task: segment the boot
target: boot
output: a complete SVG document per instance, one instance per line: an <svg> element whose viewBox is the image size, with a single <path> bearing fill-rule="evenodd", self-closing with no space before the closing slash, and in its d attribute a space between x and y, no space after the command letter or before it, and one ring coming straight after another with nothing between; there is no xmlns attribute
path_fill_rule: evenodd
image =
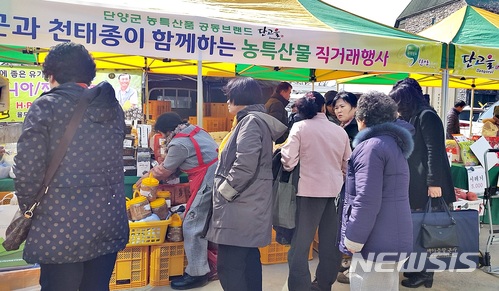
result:
<svg viewBox="0 0 499 291"><path fill-rule="evenodd" d="M343 258L340 266L338 275L337 276L337 281L344 284L350 284L349 277L349 268L351 264L352 258L352 257L347 255L343 255Z"/></svg>
<svg viewBox="0 0 499 291"><path fill-rule="evenodd" d="M401 284L405 287L410 288L417 288L423 285L427 288L431 288L433 283L433 277L434 273L432 272L421 272L419 273L415 273L407 279L402 280Z"/></svg>
<svg viewBox="0 0 499 291"><path fill-rule="evenodd" d="M171 281L171 288L177 290L186 290L194 288L202 287L208 283L209 275L210 274L208 274L201 276L190 276L189 274L185 273L184 274L181 278L175 279Z"/></svg>
<svg viewBox="0 0 499 291"><path fill-rule="evenodd" d="M407 278L410 278L420 273L418 272L403 272L403 276Z"/></svg>
<svg viewBox="0 0 499 291"><path fill-rule="evenodd" d="M349 277L349 269L344 270L346 271L340 272L338 273L337 277L337 281L340 283L346 284L350 284Z"/></svg>

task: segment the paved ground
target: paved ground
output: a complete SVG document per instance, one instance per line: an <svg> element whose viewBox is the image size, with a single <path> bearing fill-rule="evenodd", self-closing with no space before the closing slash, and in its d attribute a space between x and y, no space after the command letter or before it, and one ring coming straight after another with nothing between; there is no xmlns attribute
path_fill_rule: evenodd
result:
<svg viewBox="0 0 499 291"><path fill-rule="evenodd" d="M436 291L459 290L490 291L495 291L499 290L499 275L491 275L486 273L481 269L477 269L472 272L464 273L459 273L446 271L435 274L433 287L431 290ZM286 283L288 272L288 268L287 264L277 264L275 265L267 265L263 267L263 290L268 291L284 291L288 289ZM497 266L499 269L499 234L491 247L490 251L492 262L492 266ZM487 224L482 226L480 236L480 250L485 251L489 228ZM214 281L203 287L196 289L191 289L197 291L222 291L219 281ZM173 290L169 286L163 287L148 287L132 289L135 291L164 291ZM349 285L338 283L334 283L332 291L345 291L350 290ZM309 262L311 272L314 271L318 263L317 255L315 252L313 260ZM414 290L407 288L400 286L400 290ZM499 229L499 224L494 228ZM401 274L400 280L404 279ZM419 289L425 289L423 286Z"/></svg>
<svg viewBox="0 0 499 291"><path fill-rule="evenodd" d="M431 290L437 291L458 290L491 291L495 291L499 290L499 275L491 275L486 273L481 269L477 269L472 272L464 273L458 273L446 271L435 274L433 287ZM263 290L268 291L287 291L286 281L288 273L288 268L287 264L277 264L275 265L265 265L263 268ZM499 235L490 249L492 265L499 267ZM485 251L489 228L487 224L481 228L480 241L480 250ZM219 281L214 281L201 288L190 290L201 291L222 291ZM173 290L169 286L157 287L146 286L142 288L129 289L135 291L166 291ZM338 283L334 283L332 290L337 291L345 291L349 290L349 285ZM317 254L314 254L314 259L309 262L310 268L313 273L318 263ZM29 287L31 288L18 289L18 291L36 291L40 290L39 286ZM401 286L399 290L413 290ZM499 229L499 225L497 225L495 229ZM0 281L0 291L2 286ZM401 275L400 280L404 279ZM423 286L419 289L425 289Z"/></svg>

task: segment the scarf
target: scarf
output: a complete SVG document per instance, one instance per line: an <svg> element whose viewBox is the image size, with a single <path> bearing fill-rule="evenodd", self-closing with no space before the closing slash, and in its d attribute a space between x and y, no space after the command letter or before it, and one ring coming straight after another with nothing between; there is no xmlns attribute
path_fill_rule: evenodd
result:
<svg viewBox="0 0 499 291"><path fill-rule="evenodd" d="M231 129L227 135L223 138L219 146L218 156L219 158L220 159L222 151L223 151L225 147L227 142L231 136L237 124L237 117L238 116L234 117Z"/></svg>
<svg viewBox="0 0 499 291"><path fill-rule="evenodd" d="M165 141L165 146L167 147L168 145L172 140L176 134L177 134L186 128L191 124L188 123L182 123L178 125L174 130L170 132L168 136L166 136Z"/></svg>

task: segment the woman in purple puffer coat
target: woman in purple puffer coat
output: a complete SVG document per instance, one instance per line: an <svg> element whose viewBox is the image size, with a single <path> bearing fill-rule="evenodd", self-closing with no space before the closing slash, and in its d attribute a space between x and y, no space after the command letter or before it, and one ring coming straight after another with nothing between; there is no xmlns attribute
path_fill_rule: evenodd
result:
<svg viewBox="0 0 499 291"><path fill-rule="evenodd" d="M396 123L397 113L397 106L395 102L383 93L371 92L362 96L358 102L356 115L359 131L353 143L355 148L349 161L345 186L345 200L343 212L340 249L343 253L354 253L350 269L350 290L398 290L398 278L397 263L405 260L408 254L412 251L413 241L411 212L409 202L409 170L407 159L413 149L413 141L409 130L410 124L400 121ZM382 268L385 272L377 272L378 268L373 267L364 269L362 264L357 264L362 260L367 260Z"/></svg>

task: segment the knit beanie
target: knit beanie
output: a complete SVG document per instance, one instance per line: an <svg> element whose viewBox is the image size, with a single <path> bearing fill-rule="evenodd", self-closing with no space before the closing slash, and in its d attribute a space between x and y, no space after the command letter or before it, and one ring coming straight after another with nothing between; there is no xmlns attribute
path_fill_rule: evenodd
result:
<svg viewBox="0 0 499 291"><path fill-rule="evenodd" d="M177 113L173 112L168 112L160 115L157 119L154 128L157 131L162 132L164 133L173 131L179 124L183 123L182 119Z"/></svg>

